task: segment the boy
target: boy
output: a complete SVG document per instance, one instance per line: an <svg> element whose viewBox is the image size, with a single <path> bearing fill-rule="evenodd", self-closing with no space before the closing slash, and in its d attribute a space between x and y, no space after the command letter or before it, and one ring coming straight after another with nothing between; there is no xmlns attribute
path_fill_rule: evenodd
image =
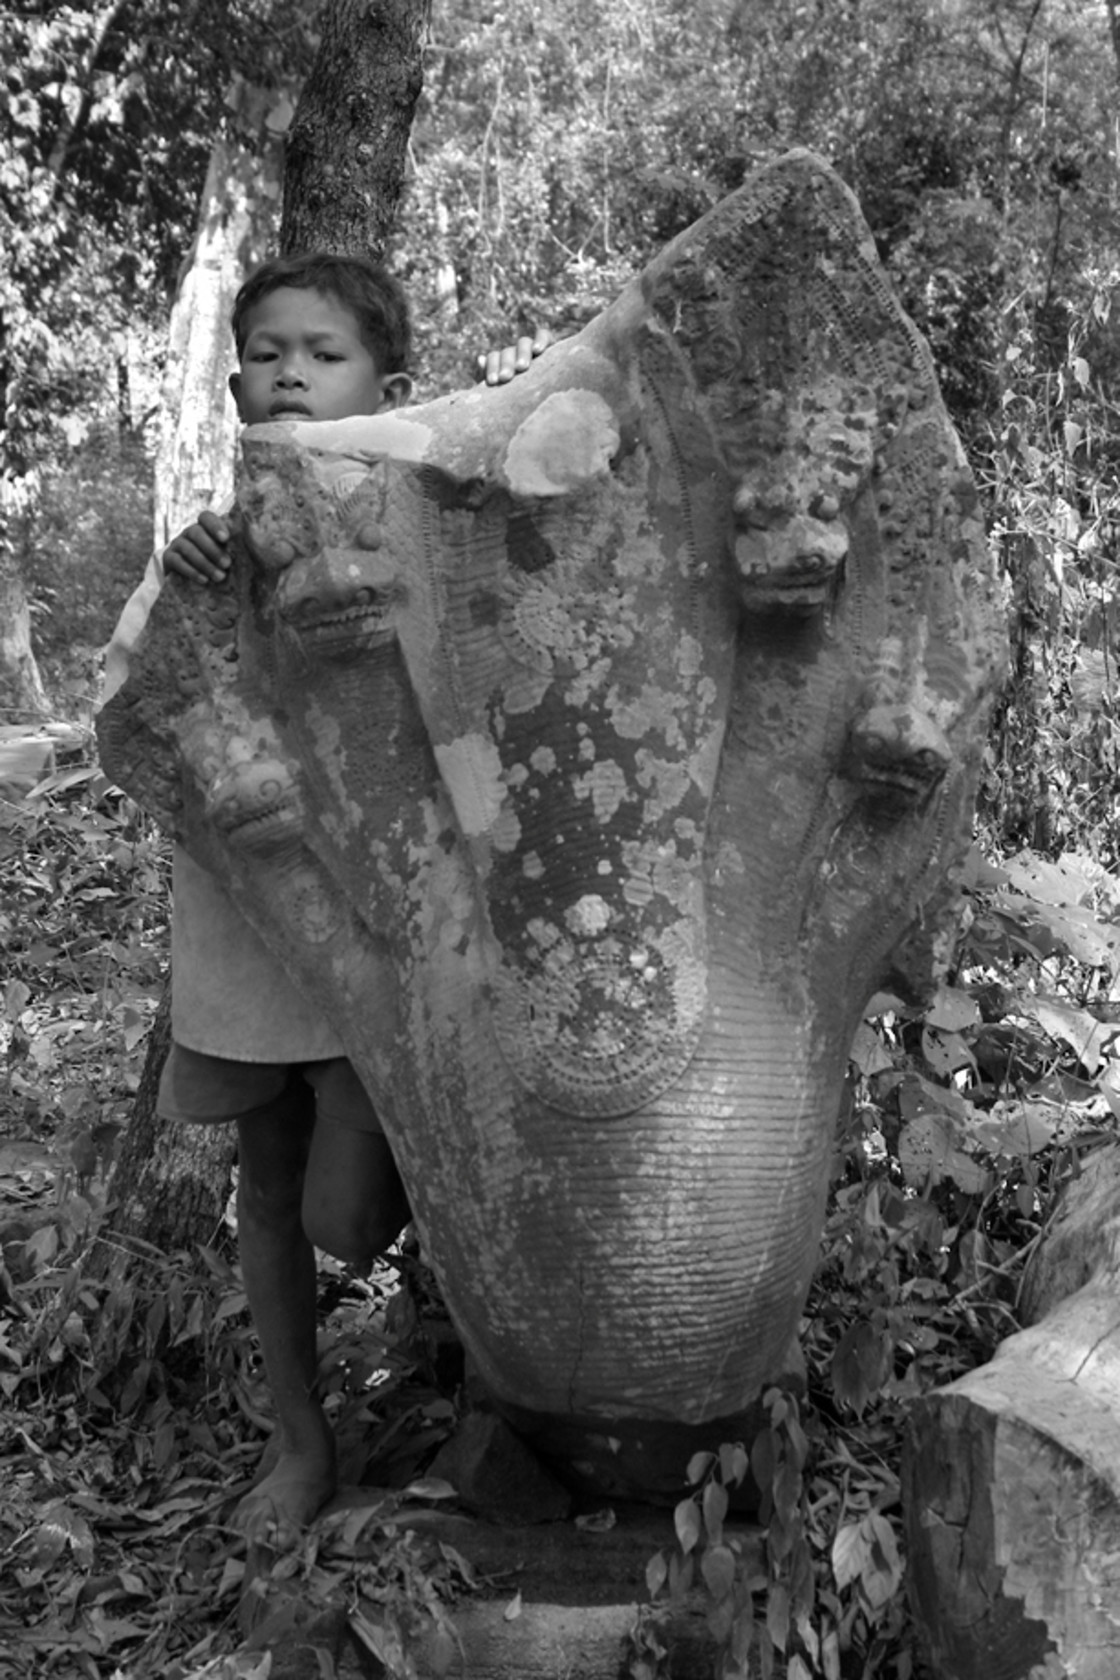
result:
<svg viewBox="0 0 1120 1680"><path fill-rule="evenodd" d="M239 1246L245 1287L276 1408L279 1454L269 1472L240 1505L237 1521L251 1536L290 1535L308 1523L336 1489L335 1441L316 1394L315 1245L362 1269L393 1242L409 1216L404 1190L375 1113L333 1030L298 993L213 878L177 849L174 868L172 1047L161 1082L157 1111L166 1119L237 1124ZM239 364L229 383L243 425L280 420L329 420L384 411L407 402L410 329L405 294L387 272L363 259L314 253L267 262L247 278L235 302L232 319ZM220 515L206 511L163 552L163 569L202 584L221 581L229 567L228 526ZM107 689L123 680L129 648L159 586L158 563L126 608L107 654ZM548 335L479 357L479 374L490 384L504 383L544 349Z"/></svg>

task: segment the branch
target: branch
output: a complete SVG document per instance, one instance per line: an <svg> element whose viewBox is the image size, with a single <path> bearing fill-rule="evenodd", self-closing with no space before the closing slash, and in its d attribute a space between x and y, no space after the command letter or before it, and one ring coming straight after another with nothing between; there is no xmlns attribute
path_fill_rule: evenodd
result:
<svg viewBox="0 0 1120 1680"><path fill-rule="evenodd" d="M52 201L61 179L69 147L75 133L88 115L91 103L90 80L109 29L123 8L124 0L111 0L102 12L93 18L90 42L83 60L76 68L70 80L81 89L80 101L73 116L67 116L64 109L63 120L46 165L51 179L50 197Z"/></svg>

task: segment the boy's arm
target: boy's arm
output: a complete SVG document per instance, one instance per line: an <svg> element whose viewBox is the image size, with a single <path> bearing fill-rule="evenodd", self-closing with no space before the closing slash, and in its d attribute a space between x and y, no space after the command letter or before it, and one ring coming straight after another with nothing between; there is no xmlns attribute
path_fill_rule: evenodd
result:
<svg viewBox="0 0 1120 1680"><path fill-rule="evenodd" d="M163 568L161 558L153 553L143 578L126 603L106 647L101 704L105 704L123 683L128 675L131 652L142 631L163 583Z"/></svg>
<svg viewBox="0 0 1120 1680"><path fill-rule="evenodd" d="M552 342L552 336L548 328L541 326L532 336L526 335L518 338L515 345L478 354L476 365L476 378L491 386L508 382L516 375L527 370L534 358L543 352Z"/></svg>

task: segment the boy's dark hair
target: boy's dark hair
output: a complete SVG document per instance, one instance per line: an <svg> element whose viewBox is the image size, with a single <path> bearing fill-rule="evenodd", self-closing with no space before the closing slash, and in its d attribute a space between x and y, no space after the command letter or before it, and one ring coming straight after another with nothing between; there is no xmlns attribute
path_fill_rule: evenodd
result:
<svg viewBox="0 0 1120 1680"><path fill-rule="evenodd" d="M352 310L359 322L364 340L375 357L380 373L406 372L411 354L411 324L407 300L401 284L384 267L365 258L326 252L310 252L267 260L253 271L241 286L232 308L231 323L239 358L248 335L247 315L262 299L280 288L309 289L331 294Z"/></svg>

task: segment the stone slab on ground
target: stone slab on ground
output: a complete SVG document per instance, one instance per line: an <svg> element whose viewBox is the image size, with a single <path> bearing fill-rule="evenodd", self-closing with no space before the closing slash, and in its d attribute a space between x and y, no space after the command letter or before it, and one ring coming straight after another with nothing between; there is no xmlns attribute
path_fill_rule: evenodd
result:
<svg viewBox="0 0 1120 1680"><path fill-rule="evenodd" d="M412 1508L379 1520L382 1530L396 1526L454 1547L470 1564L484 1586L454 1607L453 1619L463 1652L450 1671L473 1680L619 1680L640 1606L647 1601L646 1566L655 1553L675 1545L672 1513L643 1507L610 1507L614 1519L611 1527L581 1526L580 1518L528 1525L500 1525L450 1511ZM669 1652L668 1680L711 1680L716 1652L704 1618L704 1603L697 1594L669 1617L663 1636ZM272 1673L280 1680L317 1680L321 1668L309 1651L305 1665L289 1641L289 1650L274 1653ZM356 1511L398 1498L378 1489L344 1489L328 1511ZM336 1653L338 1680L366 1680L369 1673L347 1638ZM432 1649L421 1648L416 1658L420 1680L433 1680L443 1672ZM761 1530L752 1524L728 1524L728 1532L761 1549ZM598 1524L610 1520L601 1512L586 1512Z"/></svg>

